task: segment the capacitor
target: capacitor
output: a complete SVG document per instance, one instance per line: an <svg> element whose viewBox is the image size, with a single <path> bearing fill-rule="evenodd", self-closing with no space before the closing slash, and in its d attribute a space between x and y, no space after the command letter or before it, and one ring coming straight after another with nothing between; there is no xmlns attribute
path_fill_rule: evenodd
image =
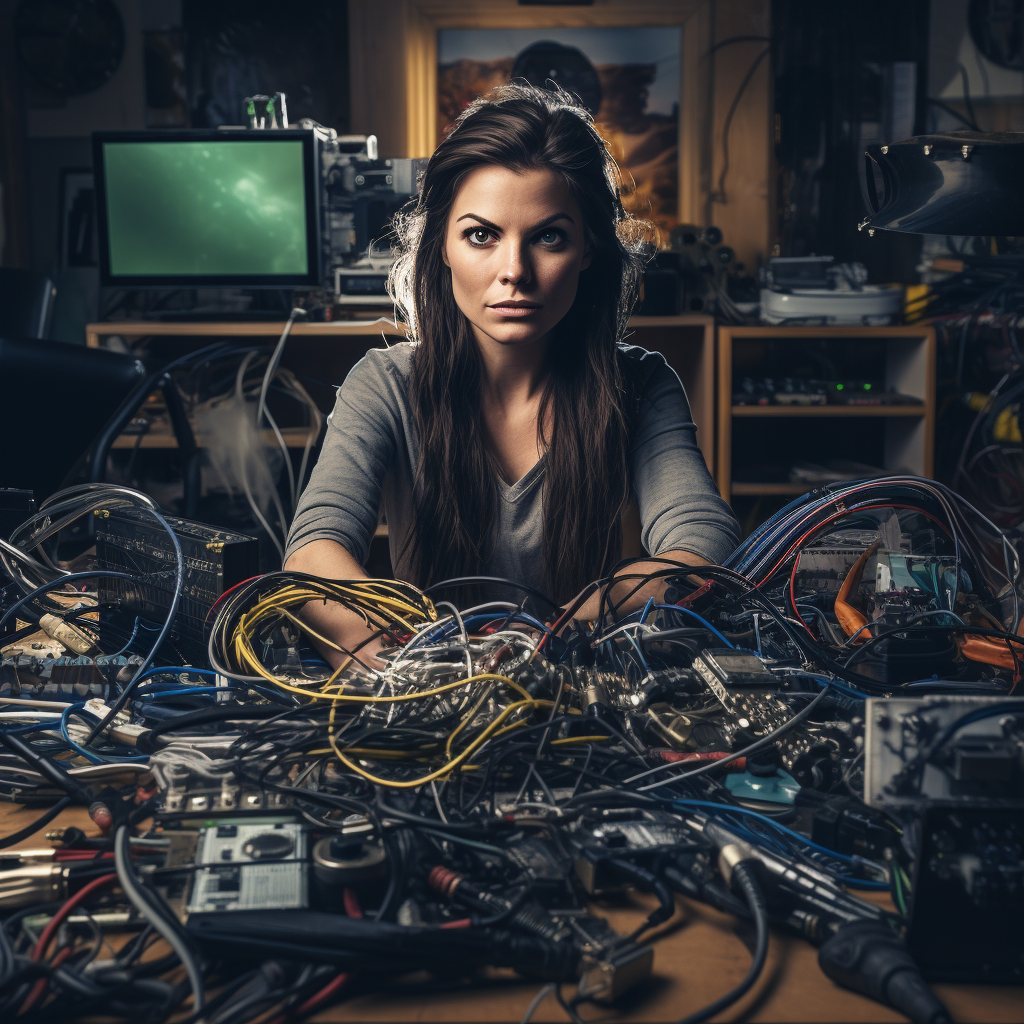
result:
<svg viewBox="0 0 1024 1024"><path fill-rule="evenodd" d="M387 873L386 852L381 841L374 837L343 834L320 839L313 847L312 854L314 883L324 900L341 900L346 887L358 890L364 907L380 902Z"/></svg>

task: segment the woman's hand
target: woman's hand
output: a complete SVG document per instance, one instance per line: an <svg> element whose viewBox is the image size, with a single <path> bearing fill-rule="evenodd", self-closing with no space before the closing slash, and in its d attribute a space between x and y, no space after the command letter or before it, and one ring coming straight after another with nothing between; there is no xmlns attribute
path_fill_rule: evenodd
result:
<svg viewBox="0 0 1024 1024"><path fill-rule="evenodd" d="M631 594L642 576L671 568L665 559L691 566L710 564L705 558L682 550L673 550L658 556L658 560L632 562L615 574L618 579L611 586L604 602L605 610L620 601L624 602L615 609L620 615L641 607L651 598L661 604L669 583L665 577L656 578L648 582ZM594 621L600 616L602 589L595 589L573 614L573 618L583 621ZM568 611L584 592L562 607ZM704 581L695 575L690 576L701 586Z"/></svg>
<svg viewBox="0 0 1024 1024"><path fill-rule="evenodd" d="M335 602L309 601L298 615L311 629L336 646L332 647L313 638L313 644L333 669L338 669L350 656L342 651L350 652L368 668L379 669L385 666L376 656L383 645L383 637L374 637L375 629L366 625L359 614ZM369 578L359 563L342 545L330 540L316 540L305 545L292 554L285 566L286 570L301 572L327 579L344 580L361 580ZM360 644L365 644L357 651Z"/></svg>

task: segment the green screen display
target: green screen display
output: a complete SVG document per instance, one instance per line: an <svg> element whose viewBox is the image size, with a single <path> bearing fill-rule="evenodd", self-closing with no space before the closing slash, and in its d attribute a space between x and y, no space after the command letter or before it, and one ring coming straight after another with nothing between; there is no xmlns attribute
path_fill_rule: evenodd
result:
<svg viewBox="0 0 1024 1024"><path fill-rule="evenodd" d="M302 141L169 141L108 143L103 146L110 274L120 276L304 275L308 272L305 188Z"/></svg>

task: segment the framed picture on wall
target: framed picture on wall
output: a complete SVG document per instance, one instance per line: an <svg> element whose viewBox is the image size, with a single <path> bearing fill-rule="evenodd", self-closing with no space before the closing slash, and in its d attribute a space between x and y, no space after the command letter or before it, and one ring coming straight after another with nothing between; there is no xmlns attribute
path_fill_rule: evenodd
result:
<svg viewBox="0 0 1024 1024"><path fill-rule="evenodd" d="M679 220L679 124L681 31L677 27L600 27L512 29L441 29L437 35L438 139L473 100L494 87L516 78L541 86L553 81L578 99L589 110L623 173L626 206L635 214L650 220L666 235Z"/></svg>
<svg viewBox="0 0 1024 1024"><path fill-rule="evenodd" d="M61 171L60 188L60 260L62 269L98 266L98 257L93 173L91 169L65 169Z"/></svg>

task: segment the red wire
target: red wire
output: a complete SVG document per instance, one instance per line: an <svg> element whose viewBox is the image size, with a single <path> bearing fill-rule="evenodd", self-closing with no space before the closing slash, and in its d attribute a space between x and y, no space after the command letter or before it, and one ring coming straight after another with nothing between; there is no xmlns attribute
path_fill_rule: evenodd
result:
<svg viewBox="0 0 1024 1024"><path fill-rule="evenodd" d="M49 979L44 977L38 979L19 1011L19 1016L30 1011L44 993ZM68 946L58 951L50 963L51 969L55 969L72 956L73 950Z"/></svg>
<svg viewBox="0 0 1024 1024"><path fill-rule="evenodd" d="M787 560L792 553L803 545L810 536L838 518L870 510L885 508L903 509L919 513L930 519L942 528L948 535L952 536L946 524L923 509L915 506L901 505L884 503L841 510L814 526L792 545L769 572L762 577L762 583L767 581Z"/></svg>
<svg viewBox="0 0 1024 1024"><path fill-rule="evenodd" d="M348 916L352 918L360 919L364 916L357 896L355 892L352 888L346 887L343 891L343 902L345 911Z"/></svg>
<svg viewBox="0 0 1024 1024"><path fill-rule="evenodd" d="M257 575L244 580L234 585L219 596L210 608L204 620L204 624L208 621L210 617L222 602L232 593L239 588L252 581L259 578Z"/></svg>
<svg viewBox="0 0 1024 1024"><path fill-rule="evenodd" d="M105 885L117 880L117 873L110 873L92 880L64 903L44 929L31 953L31 959L38 962L43 956L49 944L57 930L73 909L95 891Z"/></svg>
<svg viewBox="0 0 1024 1024"><path fill-rule="evenodd" d="M328 999L348 981L349 975L342 972L324 987L308 999L289 1014L280 1014L266 1024L283 1024L289 1016L300 1017L310 1012Z"/></svg>
<svg viewBox="0 0 1024 1024"><path fill-rule="evenodd" d="M839 511L811 528L792 545L766 576L763 577L763 582L768 580L785 562L794 551L798 552L795 558L790 578L790 603L797 618L811 636L815 636L799 611L795 601L795 577L799 561L799 554L808 539L830 523L843 516L874 509L889 508L909 510L922 514L937 524L949 535L950 531L940 520L923 509L914 506L887 504L880 504Z"/></svg>
<svg viewBox="0 0 1024 1024"><path fill-rule="evenodd" d="M74 908L84 901L94 892L105 885L118 879L116 873L111 873L92 880L62 905L44 929L31 953L31 960L37 962L41 960L58 929ZM21 1015L28 1011L43 994L49 982L45 976L37 981L22 1006L20 1011Z"/></svg>

